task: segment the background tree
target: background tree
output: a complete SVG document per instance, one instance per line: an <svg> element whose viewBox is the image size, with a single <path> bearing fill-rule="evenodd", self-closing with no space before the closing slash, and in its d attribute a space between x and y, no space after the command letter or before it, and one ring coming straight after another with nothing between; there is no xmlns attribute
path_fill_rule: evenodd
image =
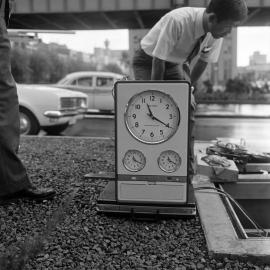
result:
<svg viewBox="0 0 270 270"><path fill-rule="evenodd" d="M30 66L31 74L31 82L34 83L48 83L50 78L50 59L47 54L46 51L42 51L36 50L38 51L33 51L31 54L29 68Z"/></svg>
<svg viewBox="0 0 270 270"><path fill-rule="evenodd" d="M21 83L27 83L31 81L30 78L30 70L29 65L30 61L30 57L26 50L18 47L16 47L12 50L11 59L11 65L12 73L16 82Z"/></svg>
<svg viewBox="0 0 270 270"><path fill-rule="evenodd" d="M123 74L123 72L121 68L120 66L119 68L119 65L112 63L109 64L104 67L104 71L107 71L117 73Z"/></svg>
<svg viewBox="0 0 270 270"><path fill-rule="evenodd" d="M209 80L205 80L203 83L206 90L206 93L210 94L213 93L213 86L212 82L208 79Z"/></svg>
<svg viewBox="0 0 270 270"><path fill-rule="evenodd" d="M237 77L233 79L229 79L226 84L226 92L229 93L233 94L237 96L244 94L248 94L250 91L250 83L245 80L241 79Z"/></svg>

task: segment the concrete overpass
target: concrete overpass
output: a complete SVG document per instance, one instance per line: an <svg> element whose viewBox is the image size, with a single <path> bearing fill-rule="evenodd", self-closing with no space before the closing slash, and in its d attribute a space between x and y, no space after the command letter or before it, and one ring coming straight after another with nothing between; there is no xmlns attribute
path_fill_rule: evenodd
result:
<svg viewBox="0 0 270 270"><path fill-rule="evenodd" d="M11 21L10 28L19 29L32 29L55 30L83 30L106 29L140 29L149 28L164 14L175 7L188 6L202 7L207 5L208 0L17 0L14 14ZM246 0L249 7L249 18L245 23L246 26L266 26L270 25L270 0Z"/></svg>

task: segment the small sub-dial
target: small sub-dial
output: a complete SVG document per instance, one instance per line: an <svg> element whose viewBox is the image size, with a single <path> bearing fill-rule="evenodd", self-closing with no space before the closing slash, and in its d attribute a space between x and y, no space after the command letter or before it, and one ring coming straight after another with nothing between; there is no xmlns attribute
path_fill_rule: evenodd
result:
<svg viewBox="0 0 270 270"><path fill-rule="evenodd" d="M161 153L158 159L158 164L161 170L166 171L164 172L171 173L177 171L181 165L181 157L174 151L170 150L166 150Z"/></svg>
<svg viewBox="0 0 270 270"><path fill-rule="evenodd" d="M144 168L146 163L146 159L143 153L137 150L128 150L125 154L123 160L123 164L126 169L132 172L136 172L140 171Z"/></svg>

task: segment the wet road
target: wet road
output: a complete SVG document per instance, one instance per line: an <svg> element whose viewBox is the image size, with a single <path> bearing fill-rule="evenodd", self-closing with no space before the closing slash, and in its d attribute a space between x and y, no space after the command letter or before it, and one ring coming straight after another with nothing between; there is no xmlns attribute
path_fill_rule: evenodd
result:
<svg viewBox="0 0 270 270"><path fill-rule="evenodd" d="M260 149L270 151L270 119L257 119L235 118L200 118L202 117L196 119L195 136L197 140L213 140L219 137L228 137L239 138L244 138L249 145L257 145ZM114 119L102 118L89 118L78 121L75 125L68 128L63 134L67 136L78 136L101 137L114 137Z"/></svg>

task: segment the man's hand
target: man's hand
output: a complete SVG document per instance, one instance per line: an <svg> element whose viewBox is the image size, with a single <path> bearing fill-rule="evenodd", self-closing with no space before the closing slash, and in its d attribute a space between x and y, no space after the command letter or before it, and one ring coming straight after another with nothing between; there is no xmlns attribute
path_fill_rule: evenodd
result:
<svg viewBox="0 0 270 270"><path fill-rule="evenodd" d="M195 89L194 86L191 86L191 104L195 111L196 107L197 104L195 100L194 93Z"/></svg>
<svg viewBox="0 0 270 270"><path fill-rule="evenodd" d="M193 94L191 94L191 106L192 106L194 110L196 110L196 106L197 104L195 100L195 98Z"/></svg>

